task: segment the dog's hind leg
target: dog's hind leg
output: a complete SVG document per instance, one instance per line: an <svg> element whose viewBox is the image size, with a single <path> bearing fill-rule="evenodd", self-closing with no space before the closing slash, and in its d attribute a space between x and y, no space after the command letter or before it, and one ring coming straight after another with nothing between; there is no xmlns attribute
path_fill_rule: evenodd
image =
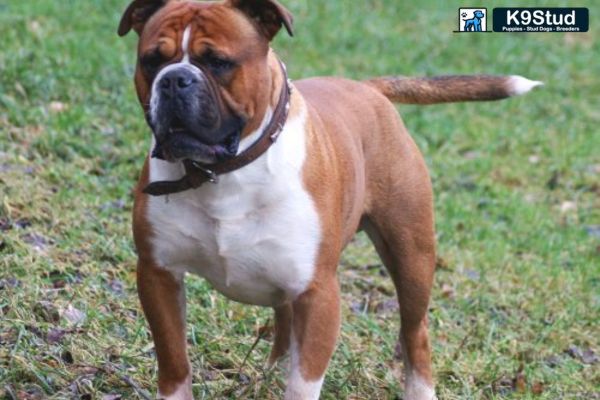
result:
<svg viewBox="0 0 600 400"><path fill-rule="evenodd" d="M411 156L401 157L402 151L396 151L397 147L390 143L389 152L398 155L395 162L390 157L386 166L388 173L384 181L374 183L372 190L378 190L361 225L370 237L394 282L400 307L401 328L399 337L404 361L405 379L405 400L431 400L435 398L432 376L430 346L428 335L427 313L435 266L435 243L432 192L429 178L424 162L415 146Z"/></svg>
<svg viewBox="0 0 600 400"><path fill-rule="evenodd" d="M291 304L288 303L274 308L274 340L268 363L268 367L272 367L280 358L286 355L290 347L291 334L292 318L293 313Z"/></svg>
<svg viewBox="0 0 600 400"><path fill-rule="evenodd" d="M428 333L427 313L434 268L433 230L427 234L428 239L424 240L405 228L395 227L393 219L386 221L376 218L365 223L365 228L394 282L400 307L401 327L399 338L404 362L405 382L405 400L431 400L435 398L430 361L430 347ZM405 221L395 221L401 223Z"/></svg>

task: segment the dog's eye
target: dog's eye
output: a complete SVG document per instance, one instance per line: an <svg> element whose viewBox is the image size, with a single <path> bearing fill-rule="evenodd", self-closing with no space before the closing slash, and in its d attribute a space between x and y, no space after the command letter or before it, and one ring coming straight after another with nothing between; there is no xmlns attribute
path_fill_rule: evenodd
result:
<svg viewBox="0 0 600 400"><path fill-rule="evenodd" d="M159 52L153 52L145 55L140 58L140 63L145 72L150 75L155 75L160 67L164 62L163 58Z"/></svg>
<svg viewBox="0 0 600 400"><path fill-rule="evenodd" d="M215 74L219 75L228 72L234 68L236 64L232 61L223 57L212 54L206 54L202 59L202 64L211 70Z"/></svg>

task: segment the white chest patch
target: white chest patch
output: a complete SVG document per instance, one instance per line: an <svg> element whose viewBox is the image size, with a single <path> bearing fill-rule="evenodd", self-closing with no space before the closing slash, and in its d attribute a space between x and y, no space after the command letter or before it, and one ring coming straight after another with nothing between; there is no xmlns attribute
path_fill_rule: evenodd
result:
<svg viewBox="0 0 600 400"><path fill-rule="evenodd" d="M302 170L306 155L306 139L305 134L306 110L288 121L278 141L263 156L244 168L222 176L218 184L207 183L198 189L162 197L151 197L148 202L147 216L155 233L152 239L153 255L159 265L174 272L191 272L204 277L218 290L232 299L245 303L272 306L296 297L306 289L312 278L321 234L319 218L313 201L303 185ZM150 164L150 181L179 179L184 173L182 165L151 159Z"/></svg>

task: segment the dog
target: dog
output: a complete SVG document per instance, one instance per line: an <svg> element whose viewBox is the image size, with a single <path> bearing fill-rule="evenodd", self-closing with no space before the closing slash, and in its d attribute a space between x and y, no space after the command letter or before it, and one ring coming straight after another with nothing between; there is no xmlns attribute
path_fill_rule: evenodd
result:
<svg viewBox="0 0 600 400"><path fill-rule="evenodd" d="M481 10L477 10L473 12L473 18L471 19L462 20L465 22L464 28L464 31L472 31L481 32L482 30L482 26L481 19L485 17L485 15Z"/></svg>
<svg viewBox="0 0 600 400"><path fill-rule="evenodd" d="M443 102L496 100L527 92L540 83L518 76L452 76L429 78L382 77L359 82L335 77L289 81L285 67L269 44L282 27L293 36L293 17L287 9L275 0L227 0L220 2L134 0L124 12L118 32L122 37L132 29L140 35L134 86L153 135L147 158L134 194L133 231L138 256L137 273L138 294L154 340L158 363L158 396L170 400L192 399L192 369L187 355L184 274L199 274L231 300L274 308L274 339L269 366L289 352L289 375L284 399L317 399L340 331L340 290L336 273L341 251L359 229L368 232L397 289L401 323L399 339L403 349L406 400L435 399L427 323L427 313L435 266L435 245L432 188L425 163L392 103L434 104Z"/></svg>

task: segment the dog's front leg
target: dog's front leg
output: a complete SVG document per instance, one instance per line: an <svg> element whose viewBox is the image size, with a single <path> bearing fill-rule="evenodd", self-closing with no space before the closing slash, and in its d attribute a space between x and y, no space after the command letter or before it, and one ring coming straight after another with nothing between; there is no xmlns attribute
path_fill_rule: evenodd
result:
<svg viewBox="0 0 600 400"><path fill-rule="evenodd" d="M177 276L156 266L153 262L145 262L139 259L137 271L138 292L146 318L149 323L157 354L159 370L159 398L167 400L193 400L191 381L191 369L186 350L185 303L185 290L183 280L183 275Z"/></svg>
<svg viewBox="0 0 600 400"><path fill-rule="evenodd" d="M308 290L292 303L293 311L292 322L290 372L285 396L285 400L315 400L319 397L326 369L335 347L340 327L340 305L338 281L334 275L323 281L314 282Z"/></svg>

